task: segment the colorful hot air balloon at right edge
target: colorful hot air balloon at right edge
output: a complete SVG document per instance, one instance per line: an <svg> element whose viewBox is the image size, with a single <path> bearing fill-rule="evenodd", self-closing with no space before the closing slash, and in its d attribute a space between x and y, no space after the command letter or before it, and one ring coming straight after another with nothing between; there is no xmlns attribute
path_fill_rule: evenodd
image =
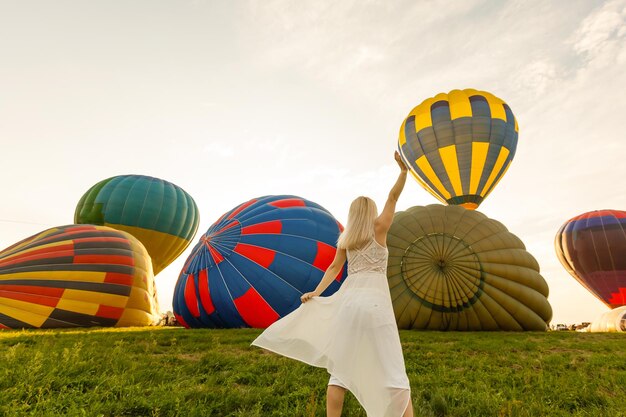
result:
<svg viewBox="0 0 626 417"><path fill-rule="evenodd" d="M428 191L443 203L463 206L469 209L476 209L497 184L507 170L514 157L518 140L518 124L509 106L502 100L487 92L470 89L452 91L448 94L442 93L426 100L412 110L402 124L399 135L398 145L399 151L414 177Z"/></svg>
<svg viewBox="0 0 626 417"><path fill-rule="evenodd" d="M555 240L555 248L557 256L567 271L586 288L606 305L611 308L615 308L626 305L626 211L612 210L601 210L584 213L567 221L557 232Z"/></svg>

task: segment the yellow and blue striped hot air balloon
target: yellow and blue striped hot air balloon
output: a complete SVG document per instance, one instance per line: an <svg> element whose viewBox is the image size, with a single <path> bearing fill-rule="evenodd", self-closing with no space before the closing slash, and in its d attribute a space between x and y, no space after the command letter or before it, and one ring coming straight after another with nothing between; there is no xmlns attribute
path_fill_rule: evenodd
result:
<svg viewBox="0 0 626 417"><path fill-rule="evenodd" d="M502 100L487 92L470 89L452 91L448 94L442 93L426 100L412 110L401 126L398 143L399 151L414 177L429 192L442 202L453 205L460 205L474 210L494 188L507 170L514 156L518 139L518 124L509 106Z"/></svg>
<svg viewBox="0 0 626 417"><path fill-rule="evenodd" d="M141 175L120 175L101 181L90 188L80 200L76 208L74 221L78 224L93 224L107 226L128 232L143 243L152 259L154 274L158 274L184 251L190 243L197 231L199 220L199 211L193 198L181 188L165 180Z"/></svg>

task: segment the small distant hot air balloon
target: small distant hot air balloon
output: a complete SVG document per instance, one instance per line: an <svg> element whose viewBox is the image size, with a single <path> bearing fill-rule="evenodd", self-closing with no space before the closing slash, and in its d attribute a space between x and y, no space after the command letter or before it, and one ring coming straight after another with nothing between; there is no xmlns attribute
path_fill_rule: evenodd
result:
<svg viewBox="0 0 626 417"><path fill-rule="evenodd" d="M387 273L394 310L399 329L455 330L545 330L553 314L548 299L548 286L539 272L539 265L533 256L525 250L524 244L503 225L481 213L456 206L437 205L417 206L396 214L387 239L389 257Z"/></svg>
<svg viewBox="0 0 626 417"><path fill-rule="evenodd" d="M586 288L605 304L611 308L626 305L626 211L612 210L601 210L584 213L567 221L557 232L555 240L555 248L557 256L567 271Z"/></svg>
<svg viewBox="0 0 626 417"><path fill-rule="evenodd" d="M158 306L150 257L142 244L130 234L103 226L83 225L70 225L49 229L19 242L0 252L0 328L52 328L106 326L143 326L155 324L158 319Z"/></svg>
<svg viewBox="0 0 626 417"><path fill-rule="evenodd" d="M74 221L79 224L94 224L107 226L130 233L143 243L152 259L155 275L159 273L185 250L195 235L199 221L198 209L192 197L181 188L167 181L152 177L137 175L120 175L101 181L89 189L80 200L76 208Z"/></svg>
<svg viewBox="0 0 626 417"><path fill-rule="evenodd" d="M328 211L317 204L299 197L282 195L256 198L240 205L225 214L211 226L193 249L185 264L176 284L173 303L174 311L179 321L187 327L248 327L265 328L278 319L294 310L301 304L300 297L305 292L313 291L334 258L336 250L336 242L342 227ZM336 291L345 277L345 267L323 294L330 295Z"/></svg>
<svg viewBox="0 0 626 417"><path fill-rule="evenodd" d="M399 151L414 177L425 189L442 202L453 205L460 205L474 210L494 188L507 170L515 154L518 138L518 124L509 106L502 100L487 92L470 89L452 91L448 94L442 93L426 100L412 110L401 126L398 143Z"/></svg>

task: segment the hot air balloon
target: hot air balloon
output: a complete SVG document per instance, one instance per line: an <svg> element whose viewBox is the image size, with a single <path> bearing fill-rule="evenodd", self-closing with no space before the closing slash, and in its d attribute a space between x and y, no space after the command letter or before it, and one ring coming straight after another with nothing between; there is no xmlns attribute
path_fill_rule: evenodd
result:
<svg viewBox="0 0 626 417"><path fill-rule="evenodd" d="M248 327L265 328L278 319L294 310L301 304L300 297L304 292L313 291L333 259L336 251L336 242L342 227L326 209L315 203L296 196L281 195L255 198L240 205L226 213L211 226L193 249L180 274L175 288L173 306L176 317L185 327ZM345 267L323 294L330 295L336 291L345 277Z"/></svg>
<svg viewBox="0 0 626 417"><path fill-rule="evenodd" d="M154 324L158 319L158 307L150 258L144 246L130 234L103 226L83 225L68 225L49 229L23 240L0 252L0 328L52 328L106 326L144 326Z"/></svg>
<svg viewBox="0 0 626 417"><path fill-rule="evenodd" d="M502 100L487 92L470 89L452 91L448 94L442 93L426 100L412 110L401 126L398 143L399 151L414 177L425 189L442 202L453 205L460 205L474 210L494 188L507 170L515 154L518 138L518 124L509 106Z"/></svg>
<svg viewBox="0 0 626 417"><path fill-rule="evenodd" d="M626 306L621 306L604 313L587 328L589 332L626 332Z"/></svg>
<svg viewBox="0 0 626 417"><path fill-rule="evenodd" d="M533 256L525 250L524 244L503 225L481 213L458 206L429 205L424 207L417 206L396 214L387 239L389 258L387 274L397 323L400 329L456 330L545 330L553 314L547 299L549 287L539 272L539 266Z"/></svg>
<svg viewBox="0 0 626 417"><path fill-rule="evenodd" d="M195 235L198 227L199 215L197 207L192 197L181 188L167 181L152 177L137 175L121 175L104 180L91 187L81 198L76 208L74 221L79 224L89 224L104 225L130 233L142 242L151 256L155 275L159 273L185 250Z"/></svg>
<svg viewBox="0 0 626 417"><path fill-rule="evenodd" d="M611 308L626 305L626 211L610 210L601 210L584 213L567 221L557 232L555 240L555 250L560 261L568 272L586 288L605 304Z"/></svg>

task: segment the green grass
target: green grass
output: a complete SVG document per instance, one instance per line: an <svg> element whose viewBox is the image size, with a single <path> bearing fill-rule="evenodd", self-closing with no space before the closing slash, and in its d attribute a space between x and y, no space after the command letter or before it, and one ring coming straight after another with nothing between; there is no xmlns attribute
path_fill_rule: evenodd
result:
<svg viewBox="0 0 626 417"><path fill-rule="evenodd" d="M50 331L0 331L0 416L325 416L325 391L328 375L325 371L248 346L260 331L253 329L221 330L189 330L169 328L150 329L109 329ZM573 333L450 333L401 331L401 336L416 416L626 416L626 335ZM365 416L357 401L348 394L343 416Z"/></svg>

